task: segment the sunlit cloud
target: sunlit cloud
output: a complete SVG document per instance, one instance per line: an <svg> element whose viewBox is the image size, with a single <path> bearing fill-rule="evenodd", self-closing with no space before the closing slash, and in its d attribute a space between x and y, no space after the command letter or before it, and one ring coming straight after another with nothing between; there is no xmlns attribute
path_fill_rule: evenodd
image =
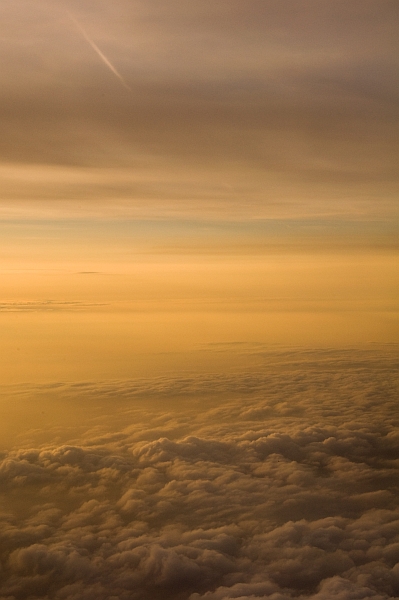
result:
<svg viewBox="0 0 399 600"><path fill-rule="evenodd" d="M49 443L6 451L0 463L0 481L6 498L18 493L18 506L8 505L2 511L1 541L8 557L3 562L3 595L38 598L50 589L61 598L143 598L154 597L222 600L235 598L324 600L361 598L386 599L397 596L399 514L395 492L398 442L394 413L395 400L394 377L396 359L385 351L305 353L298 351L279 354L259 376L168 378L135 382L64 384L3 390L14 403L31 396L45 414L53 403L74 405L82 421L82 407L86 407L85 430L76 441ZM60 435L53 422L46 435ZM170 410L170 401L177 400L179 410ZM68 435L76 435L77 423ZM24 437L39 435L33 430Z"/></svg>
<svg viewBox="0 0 399 600"><path fill-rule="evenodd" d="M3 0L0 4L1 115L0 168L0 600L392 600L399 597L397 361L398 348L397 57L397 0L200 0L62 0Z"/></svg>

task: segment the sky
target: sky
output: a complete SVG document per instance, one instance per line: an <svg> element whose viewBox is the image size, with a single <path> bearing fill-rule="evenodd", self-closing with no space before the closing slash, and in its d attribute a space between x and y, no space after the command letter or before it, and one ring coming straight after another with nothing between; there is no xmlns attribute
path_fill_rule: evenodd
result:
<svg viewBox="0 0 399 600"><path fill-rule="evenodd" d="M1 183L0 218L2 295L0 309L3 331L0 347L3 357L0 374L4 382L35 381L145 375L155 369L197 368L197 344L234 341L317 346L397 342L397 169L398 147L397 72L397 1L367 0L321 2L317 0L185 2L175 1L58 2L5 0L0 6L1 107L0 173Z"/></svg>
<svg viewBox="0 0 399 600"><path fill-rule="evenodd" d="M398 5L396 0L113 0L3 0L0 5L0 384L0 519L5 523L0 556L0 600L186 600L389 599L399 596L397 529L386 524L399 520L394 474L399 454L394 398L398 340ZM235 497L230 512L223 506Z"/></svg>

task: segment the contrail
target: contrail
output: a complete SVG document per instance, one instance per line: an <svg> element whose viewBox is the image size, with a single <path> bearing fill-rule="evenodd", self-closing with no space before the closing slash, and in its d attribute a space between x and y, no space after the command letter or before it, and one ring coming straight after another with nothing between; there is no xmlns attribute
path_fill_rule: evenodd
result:
<svg viewBox="0 0 399 600"><path fill-rule="evenodd" d="M104 63L120 81L123 86L127 89L131 91L131 89L124 79L121 75L99 48L95 43L89 36L86 31L83 27L68 10L67 13L70 18L82 34L83 36Z"/></svg>

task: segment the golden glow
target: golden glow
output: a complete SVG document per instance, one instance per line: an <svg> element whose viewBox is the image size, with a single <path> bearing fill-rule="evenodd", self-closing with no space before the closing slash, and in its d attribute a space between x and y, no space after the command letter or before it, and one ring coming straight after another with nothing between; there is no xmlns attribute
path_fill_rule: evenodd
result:
<svg viewBox="0 0 399 600"><path fill-rule="evenodd" d="M398 598L397 388L399 333L397 159L397 0L36 0L1 0L0 13L0 596L9 600L160 600Z"/></svg>
<svg viewBox="0 0 399 600"><path fill-rule="evenodd" d="M62 269L62 258L53 259L62 250L54 241L53 254L26 261L31 266L36 264L37 269L17 270L2 270L1 339L1 380L7 383L132 377L161 371L198 370L236 367L242 357L216 354L204 346L221 342L240 342L318 347L392 342L397 340L397 292L398 264L396 254L385 252L310 253L306 252L235 255L170 255L166 254L138 255L130 261L79 261L75 253L67 255Z"/></svg>

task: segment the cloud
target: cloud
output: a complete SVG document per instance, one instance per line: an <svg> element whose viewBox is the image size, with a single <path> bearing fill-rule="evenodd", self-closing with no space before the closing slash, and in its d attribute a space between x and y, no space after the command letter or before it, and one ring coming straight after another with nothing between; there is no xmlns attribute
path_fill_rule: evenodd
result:
<svg viewBox="0 0 399 600"><path fill-rule="evenodd" d="M106 202L109 212L137 209L140 214L179 214L236 215L240 210L251 217L284 215L288 208L308 216L324 214L375 214L375 206L392 216L396 168L395 156L396 93L392 85L395 79L396 5L390 0L321 3L307 0L300 3L250 0L243 11L242 2L187 4L180 0L166 3L119 0L111 6L88 0L69 6L91 40L95 39L103 54L111 58L134 91L125 94L107 73L95 52L88 51L86 40L79 40L66 15L50 2L24 0L24 22L13 2L2 4L2 19L5 29L17 34L3 37L0 46L3 69L2 96L3 132L0 142L1 163L34 164L38 173L45 167L66 166L73 171L69 182L42 181L27 191L22 179L11 187L5 178L2 206L11 211L16 200L36 205L44 198L51 204L76 200L76 207ZM106 184L75 185L81 173L92 167L107 169ZM125 181L119 180L120 169L125 169Z"/></svg>
<svg viewBox="0 0 399 600"><path fill-rule="evenodd" d="M106 303L86 303L78 301L59 301L47 300L45 301L12 302L4 302L0 303L0 312L22 312L53 311L68 310L66 311L77 310L82 310L100 306L106 306Z"/></svg>
<svg viewBox="0 0 399 600"><path fill-rule="evenodd" d="M108 387L107 395L120 410L126 428L112 431L109 415L96 418L96 426L70 443L20 448L4 452L0 467L0 479L3 496L1 536L2 598L105 599L189 598L193 600L256 600L393 599L399 595L399 509L397 501L397 479L399 440L395 411L394 362L387 356L335 351L316 364L304 353L273 364L255 388L243 374L239 390L228 379L216 385L217 377L185 381L159 381L144 394L144 382L136 390L128 383L122 403L123 382ZM53 393L91 403L101 397L99 384L52 387ZM183 396L177 408L172 409L171 400L180 389ZM164 404L152 404L157 395ZM32 393L32 387L20 393Z"/></svg>
<svg viewBox="0 0 399 600"><path fill-rule="evenodd" d="M114 66L98 47L78 21L74 18L72 14L68 12L68 14L72 21L76 26L86 40L103 62L119 80L126 89L131 90L121 75Z"/></svg>

